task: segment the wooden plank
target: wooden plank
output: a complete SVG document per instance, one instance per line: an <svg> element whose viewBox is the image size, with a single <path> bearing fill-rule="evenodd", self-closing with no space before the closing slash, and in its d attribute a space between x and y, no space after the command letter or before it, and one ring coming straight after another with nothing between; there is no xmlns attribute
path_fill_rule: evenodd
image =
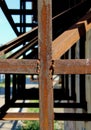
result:
<svg viewBox="0 0 91 130"><path fill-rule="evenodd" d="M68 59L69 60L55 60L54 74L91 74L91 59L76 59L72 60Z"/></svg>
<svg viewBox="0 0 91 130"><path fill-rule="evenodd" d="M91 12L90 12L81 19L77 23L67 30L57 38L53 41L52 48L53 55L52 56L54 60L57 59L58 59L68 50L79 40L81 36L85 34L87 31L91 29Z"/></svg>
<svg viewBox="0 0 91 130"><path fill-rule="evenodd" d="M4 118L3 116L1 120L39 120L39 113L23 113L17 112L19 113L6 113L4 116Z"/></svg>
<svg viewBox="0 0 91 130"><path fill-rule="evenodd" d="M53 130L53 116L54 118L53 113L53 90L51 77L52 77L51 71L49 69L51 65L52 55L52 24L52 13L51 8L52 10L51 4L52 6L51 0L39 0L38 3L38 24L39 22L38 31L39 51L40 65L39 82L39 89L40 105L40 130Z"/></svg>
<svg viewBox="0 0 91 130"><path fill-rule="evenodd" d="M37 70L37 60L30 60L16 59L0 59L0 73L9 74L13 74L11 73L16 74L37 74L38 73Z"/></svg>

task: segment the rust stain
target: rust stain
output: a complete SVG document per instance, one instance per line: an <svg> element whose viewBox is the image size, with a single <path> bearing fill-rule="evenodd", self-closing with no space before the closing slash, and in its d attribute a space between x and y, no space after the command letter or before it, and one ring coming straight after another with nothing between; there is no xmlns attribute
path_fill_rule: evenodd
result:
<svg viewBox="0 0 91 130"><path fill-rule="evenodd" d="M50 5L46 5L44 1L43 2L43 6L41 12L41 31L42 29L41 38L41 42L42 40L41 47L42 45L41 50L41 52L40 52L43 56L44 60L48 60L45 58L47 58L48 50L48 44L50 44L50 28L49 30L50 26L50 22L49 24L50 19L48 18L51 18L47 15L49 14L50 15Z"/></svg>
<svg viewBox="0 0 91 130"><path fill-rule="evenodd" d="M49 119L49 115L51 119L50 112L51 114L50 107L49 109L51 102L50 104L51 97L49 87L51 83L50 82L50 77L52 77L48 74L50 74L49 71L50 73L49 67L50 69L49 62L49 58L51 61L50 56L51 58L50 54L51 56L51 51L50 47L51 49L50 42L51 42L50 35L51 37L50 31L51 33L50 28L50 6L48 3L47 5L45 1L43 1L42 10L41 8L40 22L41 20L40 30L41 32L40 33L41 35L39 41L40 39L40 54L41 60L40 58L41 67L40 72L41 70L40 74L41 74L40 76L41 84L40 88L41 87L40 91L41 95L40 101L42 102L41 105L42 110L41 108L41 110L43 114L44 115L40 115L43 116L42 118L43 120L42 125L45 129L46 130L48 130L49 122L50 122ZM46 117L44 120L43 118L45 117Z"/></svg>
<svg viewBox="0 0 91 130"><path fill-rule="evenodd" d="M41 28L42 32L41 35L40 48L41 46L40 57L42 55L41 61L43 62L41 63L43 67L42 69L46 71L45 72L44 75L46 76L43 76L44 85L46 85L44 87L46 88L47 81L48 71L47 73L48 69L47 71L48 66L47 63L48 61L47 56L48 58L48 53L51 53L49 52L48 51L48 44L51 44L49 43L50 41L49 27L50 25L49 20L50 16L49 18L48 15L50 12L50 5L46 5L44 0L43 2L43 6L41 12Z"/></svg>

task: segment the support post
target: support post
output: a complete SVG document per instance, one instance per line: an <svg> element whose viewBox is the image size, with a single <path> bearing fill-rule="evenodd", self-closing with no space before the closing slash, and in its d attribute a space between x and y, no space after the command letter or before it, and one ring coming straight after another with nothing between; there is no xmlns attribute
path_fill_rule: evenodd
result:
<svg viewBox="0 0 91 130"><path fill-rule="evenodd" d="M53 130L53 118L54 120L53 113L53 93L52 78L52 74L50 69L52 62L52 13L51 8L52 10L52 5L51 0L39 0L38 3L38 25L39 23L38 29L38 33L39 49L39 54L40 64L39 81L39 89L40 105L40 130Z"/></svg>
<svg viewBox="0 0 91 130"><path fill-rule="evenodd" d="M10 76L11 75L7 74L5 76L5 104L8 104L9 106L10 100Z"/></svg>
<svg viewBox="0 0 91 130"><path fill-rule="evenodd" d="M12 80L13 84L13 92L12 93L13 97L12 97L14 101L16 98L16 90L17 92L16 87L16 74L13 74L13 82Z"/></svg>

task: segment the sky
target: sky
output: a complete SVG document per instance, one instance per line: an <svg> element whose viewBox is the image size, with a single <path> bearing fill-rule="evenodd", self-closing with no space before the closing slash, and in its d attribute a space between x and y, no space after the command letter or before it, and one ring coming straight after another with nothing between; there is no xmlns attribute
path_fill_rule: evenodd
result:
<svg viewBox="0 0 91 130"><path fill-rule="evenodd" d="M0 8L0 46L12 40L16 37L16 35L12 29L9 23L4 15L1 8ZM13 7L13 5L15 5L15 4L13 4L15 0L6 0L6 2L8 2L8 5L11 8ZM13 1L13 3L11 1ZM18 1L16 0L16 1Z"/></svg>
<svg viewBox="0 0 91 130"><path fill-rule="evenodd" d="M13 30L12 29L12 28L4 15L1 9L1 6L0 8L0 46L7 43L8 42L12 40L17 37ZM5 0L9 8L11 9L16 8L14 9L19 9L20 7L19 8L20 4L19 6L20 0ZM19 20L19 17L16 18L15 16L16 21L17 20ZM27 7L28 9L28 5L27 3Z"/></svg>

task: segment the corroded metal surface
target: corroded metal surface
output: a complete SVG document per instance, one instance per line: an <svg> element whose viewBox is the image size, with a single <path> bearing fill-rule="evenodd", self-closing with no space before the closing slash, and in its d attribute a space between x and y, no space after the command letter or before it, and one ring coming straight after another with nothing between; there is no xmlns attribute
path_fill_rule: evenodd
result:
<svg viewBox="0 0 91 130"><path fill-rule="evenodd" d="M91 12L90 12L87 14L75 24L67 30L61 35L53 41L52 48L53 56L52 54L53 59L58 59L75 44L76 44L76 43L80 38L82 36L89 30L91 29L91 21L90 23L91 19ZM89 23L87 22L88 20L89 22Z"/></svg>
<svg viewBox="0 0 91 130"><path fill-rule="evenodd" d="M38 40L37 41L37 37L35 37L33 41L32 39L29 43L29 44L26 45L21 48L21 49L14 53L9 56L8 58L11 58L16 59L23 55L23 53L26 53L32 46L36 45Z"/></svg>
<svg viewBox="0 0 91 130"><path fill-rule="evenodd" d="M30 42L34 41L35 38L37 38L38 30L37 26L36 28L32 29L32 31L30 31L21 35L13 40L4 45L0 47L0 56L7 53L12 50L21 45L23 45L21 44L27 41L31 41Z"/></svg>
<svg viewBox="0 0 91 130"><path fill-rule="evenodd" d="M39 46L39 51L40 65L39 82L39 87L40 103L40 129L43 130L53 130L53 92L51 76L50 69L52 57L52 45L51 47L52 43L52 13L51 11L52 7L51 7L52 5L51 0L39 0L38 3L39 19L39 23L40 23L38 28L39 30L38 34Z"/></svg>
<svg viewBox="0 0 91 130"><path fill-rule="evenodd" d="M38 0L38 20L39 26L33 29L29 32L22 35L5 45L0 48L0 56L6 54L12 50L23 44L23 47L16 52L12 54L7 58L18 58L23 55L23 58L25 58L26 52L31 49L33 53L27 58L34 58L35 53L37 53L36 49L39 50L39 60L30 60L0 59L0 73L9 74L6 76L5 105L0 108L1 113L0 114L0 119L9 120L40 120L40 130L53 130L54 119L59 120L87 120L91 119L91 114L75 113L77 114L71 113L54 113L53 110L54 107L77 108L83 109L87 107L85 102L77 102L73 103L74 100L73 97L70 97L69 92L72 96L71 92L74 94L72 90L73 86L75 90L75 77L68 77L69 74L83 74L91 74L91 59L79 59L57 60L71 48L72 49L70 58L75 58L75 51L72 47L87 31L91 29L91 11L83 18L77 23L63 33L57 38L53 34L59 33L63 25L69 25L66 20L71 21L73 17L69 14L74 10L74 19L75 17L75 10L80 9L80 7L84 7L85 11L85 4L89 6L86 6L86 11L90 6L87 1L80 2L76 5L75 5L54 17L52 18L52 0ZM10 99L10 74L14 74L13 81L13 95L17 99L18 97L23 99L29 99L30 93L27 92L25 87L25 77L21 77L27 74L35 74L39 75L39 90L32 91L31 98L36 100L36 96L39 101L36 105L32 104L12 104L12 106L9 105ZM11 16L6 15L9 13L2 0L2 5L7 18L10 22L17 35L19 35L16 29L16 27L20 26L20 32L21 34L25 32L25 27L32 26L34 24L25 23L25 16L27 12L28 16L31 12L27 9L25 13L25 3L23 3L23 10L21 3L20 16L20 24L16 22L15 28ZM64 77L62 83L62 88L65 81L65 87L62 91L59 89L54 93L54 97L56 96L57 100L65 99L66 100L72 100L72 103L63 103L59 102L59 104L53 102L53 96L53 78L52 78L54 74L63 74ZM34 107L35 106L40 107L40 113L6 113L8 108L13 106L14 107L29 107L30 105ZM81 81L86 79L80 76L80 86L82 86L82 93L80 93L80 97L83 99L85 91L84 87L85 83ZM13 13L18 14L20 10L10 10L11 15ZM17 91L19 95L16 94L16 88L21 87L23 91ZM63 58L69 58L68 53ZM52 36L56 38L52 43ZM81 50L79 55L85 55L85 52L81 54ZM74 51L74 56L72 56L72 51ZM69 80L71 82L69 90ZM67 24L61 23L66 21ZM36 47L37 42L40 44ZM26 0L27 3L31 0ZM60 23L59 26L57 26L57 23ZM20 81L18 84L16 80ZM56 29L57 33L54 33ZM53 26L52 25L52 21L53 19ZM83 52L84 49L81 48ZM20 95L23 97L19 97ZM82 57L85 58L85 56ZM74 82L74 84L71 83ZM14 102L14 100L11 101ZM78 117L81 116L81 118ZM76 16L77 18L77 13ZM4 114L3 112L4 109ZM77 95L76 96L77 99Z"/></svg>
<svg viewBox="0 0 91 130"><path fill-rule="evenodd" d="M7 113L4 115L5 116L1 118L4 120L39 120L39 113L23 113L17 112L19 113Z"/></svg>
<svg viewBox="0 0 91 130"><path fill-rule="evenodd" d="M56 74L91 74L91 59L75 59L73 60L69 59L67 60L55 60L55 61L54 65L55 63L54 72Z"/></svg>
<svg viewBox="0 0 91 130"><path fill-rule="evenodd" d="M26 60L12 59L0 59L0 73L2 73L7 74L5 73L11 74L9 73L13 74L11 73L16 74L33 74L31 73L37 74L37 60Z"/></svg>

